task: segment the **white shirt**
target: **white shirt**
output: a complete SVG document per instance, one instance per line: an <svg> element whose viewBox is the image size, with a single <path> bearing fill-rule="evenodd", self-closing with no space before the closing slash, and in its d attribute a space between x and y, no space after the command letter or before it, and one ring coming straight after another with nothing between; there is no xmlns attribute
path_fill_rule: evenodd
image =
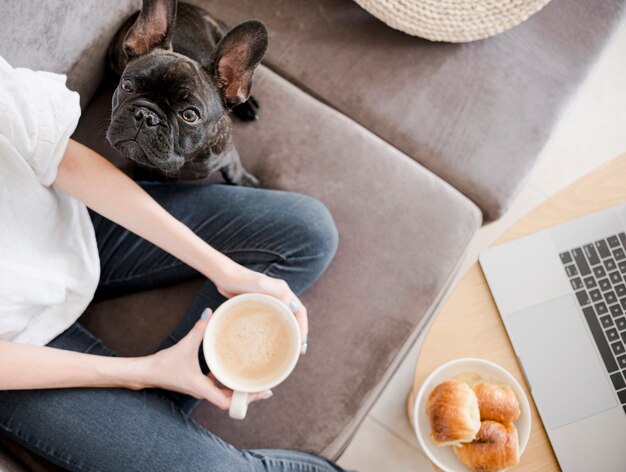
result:
<svg viewBox="0 0 626 472"><path fill-rule="evenodd" d="M0 56L0 339L38 345L46 344L76 321L92 299L99 280L99 258L94 230L86 206L52 186L69 139L80 117L79 96L65 87L66 76L18 68L14 69Z"/></svg>

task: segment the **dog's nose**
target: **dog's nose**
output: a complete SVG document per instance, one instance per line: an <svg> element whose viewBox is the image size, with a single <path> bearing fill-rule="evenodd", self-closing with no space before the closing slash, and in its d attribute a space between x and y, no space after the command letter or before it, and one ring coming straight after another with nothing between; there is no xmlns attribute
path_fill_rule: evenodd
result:
<svg viewBox="0 0 626 472"><path fill-rule="evenodd" d="M157 114L147 109L143 108L137 108L134 112L134 116L137 121L145 120L146 124L149 126L155 126L159 124L160 120Z"/></svg>

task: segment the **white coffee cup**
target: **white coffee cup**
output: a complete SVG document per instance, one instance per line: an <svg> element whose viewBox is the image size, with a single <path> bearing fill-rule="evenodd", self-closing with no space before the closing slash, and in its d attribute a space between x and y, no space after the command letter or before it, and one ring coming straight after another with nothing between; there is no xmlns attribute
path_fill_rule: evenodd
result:
<svg viewBox="0 0 626 472"><path fill-rule="evenodd" d="M259 392L273 388L285 380L293 370L299 358L301 346L301 334L294 314L283 302L269 295L250 293L236 296L230 299L217 308L210 319L205 332L203 342L203 350L206 362L211 372L220 383L233 390L233 394L230 405L229 416L235 419L244 419L246 415L248 394ZM285 323L281 328L282 339L286 341L284 345L284 359L275 371L270 372L270 377L260 379L242 378L241 374L237 375L224 365L224 353L218 351L219 347L218 336L220 331L224 332L224 322L230 317L237 313L236 307L243 309L242 304L247 304L251 302L258 303L282 318Z"/></svg>

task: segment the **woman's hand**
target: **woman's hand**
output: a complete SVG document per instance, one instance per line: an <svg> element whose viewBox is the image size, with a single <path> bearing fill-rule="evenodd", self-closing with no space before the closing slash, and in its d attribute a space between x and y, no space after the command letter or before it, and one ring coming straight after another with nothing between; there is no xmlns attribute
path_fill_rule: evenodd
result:
<svg viewBox="0 0 626 472"><path fill-rule="evenodd" d="M227 388L217 386L212 377L204 375L201 371L198 359L198 349L202 342L205 330L210 316L199 320L191 331L183 339L173 346L147 357L148 364L144 387L157 387L186 394L202 400L207 400L223 410L229 409L232 391ZM272 395L270 389L247 396L249 402L268 398Z"/></svg>
<svg viewBox="0 0 626 472"><path fill-rule="evenodd" d="M301 353L305 355L308 345L307 341L308 331L308 326L307 309L292 291L287 283L283 280L271 277L266 275L246 268L238 264L233 264L229 269L220 276L213 280L219 292L224 296L228 298L245 293L260 293L270 295L280 300L290 308L296 317L300 329L302 342Z"/></svg>

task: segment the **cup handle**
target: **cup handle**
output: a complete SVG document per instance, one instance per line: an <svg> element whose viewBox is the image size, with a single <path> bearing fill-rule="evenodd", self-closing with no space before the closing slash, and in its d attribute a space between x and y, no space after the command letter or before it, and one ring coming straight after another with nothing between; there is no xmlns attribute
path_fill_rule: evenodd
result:
<svg viewBox="0 0 626 472"><path fill-rule="evenodd" d="M248 397L248 393L238 391L234 391L230 401L229 416L234 419L243 420L246 416L248 405L247 401Z"/></svg>

